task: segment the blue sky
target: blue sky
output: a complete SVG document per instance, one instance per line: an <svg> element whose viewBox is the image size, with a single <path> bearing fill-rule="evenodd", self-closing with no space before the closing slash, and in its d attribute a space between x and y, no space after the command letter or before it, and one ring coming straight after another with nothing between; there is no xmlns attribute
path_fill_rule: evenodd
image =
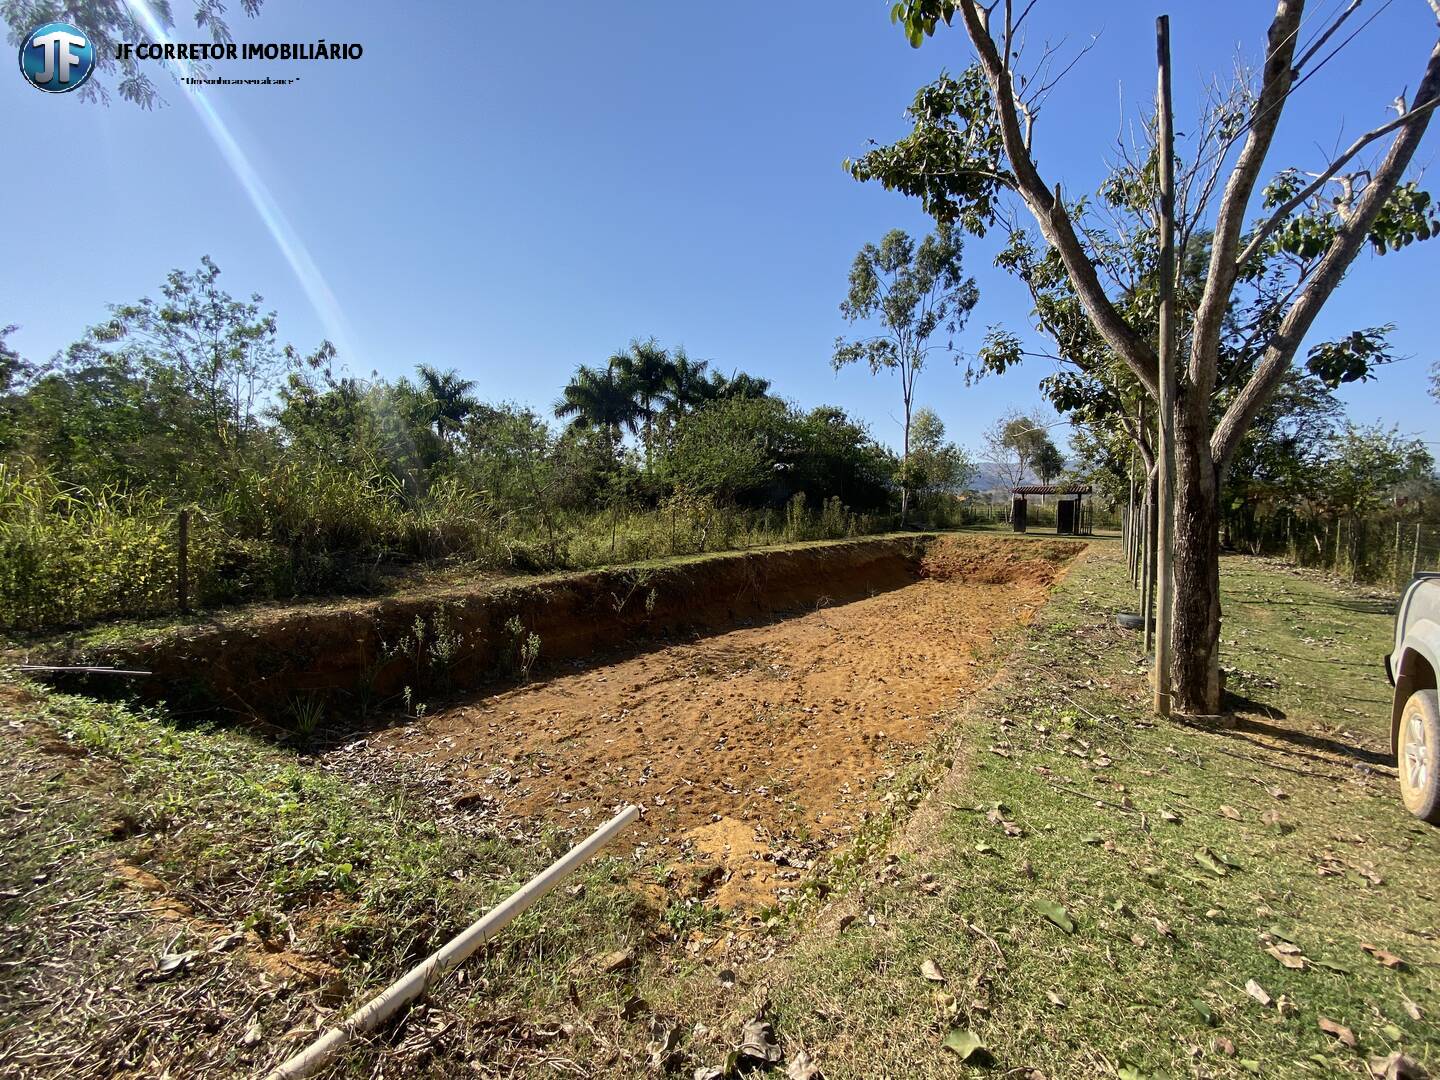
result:
<svg viewBox="0 0 1440 1080"><path fill-rule="evenodd" d="M654 335L728 371L737 367L773 379L776 391L805 405L837 403L867 419L880 439L899 440L897 382L828 366L849 264L857 247L896 226L923 233L930 223L908 199L849 179L840 161L904 133L903 109L918 85L968 62L963 34L951 30L913 51L889 23L884 0L788 9L770 4L573 3L453 5L267 0L257 20L235 15L236 40L361 42L361 61L219 63L216 74L301 77L293 87L213 87L208 97L314 261L340 316L321 315L179 85L159 79L168 106L148 113L118 100L107 108L35 92L15 76L0 79L0 113L13 154L0 179L10 255L0 272L0 321L22 324L12 343L41 360L103 316L106 304L154 293L168 270L215 258L232 293L260 292L279 313L282 336L303 348L340 333L351 370L396 376L420 362L460 369L485 397L548 405L577 363L598 363L632 337ZM1184 133L1207 81L1262 51L1267 5L1253 0L1086 5L1042 0L1031 17L1030 47L1067 37L1067 54L1101 34L1040 115L1035 141L1041 171L1073 194L1094 189L1120 131L1153 95L1154 15L1171 13L1178 129ZM1353 417L1440 440L1426 377L1436 346L1440 240L1379 259L1365 254L1319 321L1312 340L1390 321L1405 361L1343 394ZM1417 80L1437 31L1424 0L1396 0L1290 102L1271 163L1320 167L1325 152L1389 116L1386 103ZM1006 407L1035 405L1044 361L967 388L960 370L942 358L920 376L918 399L938 410L952 437L969 446ZM1028 326L1024 289L990 265L998 238L969 241L966 259L982 297L959 346L973 350L987 325ZM1317 0L1303 37L1341 2ZM1420 165L1440 157L1440 131L1431 131ZM201 40L182 23L178 40Z"/></svg>

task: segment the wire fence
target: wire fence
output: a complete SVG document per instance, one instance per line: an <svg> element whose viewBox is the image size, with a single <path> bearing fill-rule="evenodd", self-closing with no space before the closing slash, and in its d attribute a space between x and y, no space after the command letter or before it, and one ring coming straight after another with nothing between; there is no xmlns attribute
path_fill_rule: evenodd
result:
<svg viewBox="0 0 1440 1080"><path fill-rule="evenodd" d="M1319 519L1283 512L1262 519L1228 523L1222 540L1232 548L1254 554L1279 558L1298 566L1322 570L1352 582L1401 591L1420 572L1440 570L1440 523L1410 516L1394 515L1330 519Z"/></svg>

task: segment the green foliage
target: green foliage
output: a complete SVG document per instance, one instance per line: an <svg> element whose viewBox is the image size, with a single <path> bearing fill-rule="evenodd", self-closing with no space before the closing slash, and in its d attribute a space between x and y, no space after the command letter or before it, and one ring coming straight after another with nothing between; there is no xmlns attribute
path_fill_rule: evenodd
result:
<svg viewBox="0 0 1440 1080"><path fill-rule="evenodd" d="M945 74L918 91L906 114L913 124L912 132L892 145L875 147L856 160L845 160L844 167L856 181L878 181L886 188L919 198L925 211L938 222L957 225L965 231L981 237L996 219L999 199L1012 178L1004 154L1000 132L993 120L988 83L978 65L971 65L956 78Z"/></svg>
<svg viewBox="0 0 1440 1080"><path fill-rule="evenodd" d="M24 476L10 464L0 463L0 625L26 629L46 624L86 622L121 612L146 613L169 609L174 604L175 521L158 498L146 492L132 493L108 486L93 490L65 484L48 475Z"/></svg>
<svg viewBox="0 0 1440 1080"><path fill-rule="evenodd" d="M601 369L579 368L555 408L569 424L557 430L530 408L479 401L468 378L421 364L413 378L364 380L345 374L328 342L306 356L281 343L259 296L238 300L219 287L220 269L206 257L196 271L170 273L158 297L120 306L48 366L28 365L6 342L14 327L0 331L0 566L0 628L23 632L175 610L178 572L177 515L190 510L189 597L198 605L378 589L408 566L455 559L475 568L528 571L584 567L805 536L839 536L888 524L884 512L894 489L894 458L839 409L802 412L769 395L769 382L744 372L712 373L706 361L638 339ZM798 494L807 509L787 527L780 511ZM641 434L643 457L626 438Z"/></svg>
<svg viewBox="0 0 1440 1080"><path fill-rule="evenodd" d="M78 92L82 100L109 104L109 92L105 79L119 75L115 87L122 98L147 110L164 102L147 73L145 64L133 57L117 58L116 44L152 40L151 32L137 19L132 6L110 0L68 0L63 5L51 0L0 0L0 18L9 26L8 40L12 46L20 46L22 36L41 24L62 17L83 28L94 44L97 72ZM176 32L177 39L226 43L233 41L223 0L193 0L191 13L196 33ZM166 32L177 29L171 2L161 2L147 5ZM240 7L247 16L256 17L264 0L241 0ZM194 63L191 68L202 75L208 68L204 63Z"/></svg>

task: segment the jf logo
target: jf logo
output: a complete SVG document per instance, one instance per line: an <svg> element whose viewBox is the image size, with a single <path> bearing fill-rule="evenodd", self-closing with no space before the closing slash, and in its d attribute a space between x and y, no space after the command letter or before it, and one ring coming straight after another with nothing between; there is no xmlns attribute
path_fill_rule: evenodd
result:
<svg viewBox="0 0 1440 1080"><path fill-rule="evenodd" d="M62 22L52 22L39 26L22 40L19 57L22 76L34 87L47 93L63 93L75 90L89 78L95 68L96 51L89 37L76 26Z"/></svg>

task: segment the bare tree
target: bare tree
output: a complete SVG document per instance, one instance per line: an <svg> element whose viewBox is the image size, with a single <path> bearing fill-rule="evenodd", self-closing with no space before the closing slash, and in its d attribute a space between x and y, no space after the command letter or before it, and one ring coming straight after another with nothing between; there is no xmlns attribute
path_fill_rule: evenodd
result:
<svg viewBox="0 0 1440 1080"><path fill-rule="evenodd" d="M1366 25L1344 26L1364 2L1353 0L1301 45L1305 0L1277 0L1257 81L1212 130L1212 142L1179 180L1188 196L1177 231L1183 269L1186 245L1202 242L1209 256L1185 321L1173 414L1177 471L1174 514L1174 694L1180 711L1209 714L1219 710L1219 492L1222 473L1257 414L1282 383L1315 319L1367 241L1382 252L1440 233L1431 198L1404 178L1440 99L1440 36L1431 50L1408 103L1403 90L1394 102L1396 116L1366 132L1317 171L1282 170L1264 189L1259 220L1246 224L1287 99ZM922 90L911 113L918 119L915 134L852 165L853 174L922 196L934 216L981 230L998 218L998 201L1006 192L1017 196L1052 252L1087 324L1152 400L1158 399L1158 356L1151 327L1134 312L1134 295L1113 271L1110 254L1125 246L1126 236L1096 232L1037 165L1031 151L1038 112L1064 69L1051 75L1053 50L1048 49L1030 78L1015 73L1020 27L1034 10L1033 0L1015 17L1011 0L905 0L896 10L913 45L945 23L961 23L977 60L965 77ZM1252 287L1278 265L1285 273L1268 281L1271 299L1250 330L1258 358L1233 385L1221 385L1227 353L1222 348L1240 289ZM1310 354L1308 366L1342 381L1365 377L1379 350L1362 336ZM1132 206L1148 200L1153 222L1154 184L1141 175L1128 199ZM950 111L937 121L920 115L927 91ZM1383 155L1365 168L1355 161L1369 146L1388 139ZM1440 0L1428 1L1440 21Z"/></svg>

